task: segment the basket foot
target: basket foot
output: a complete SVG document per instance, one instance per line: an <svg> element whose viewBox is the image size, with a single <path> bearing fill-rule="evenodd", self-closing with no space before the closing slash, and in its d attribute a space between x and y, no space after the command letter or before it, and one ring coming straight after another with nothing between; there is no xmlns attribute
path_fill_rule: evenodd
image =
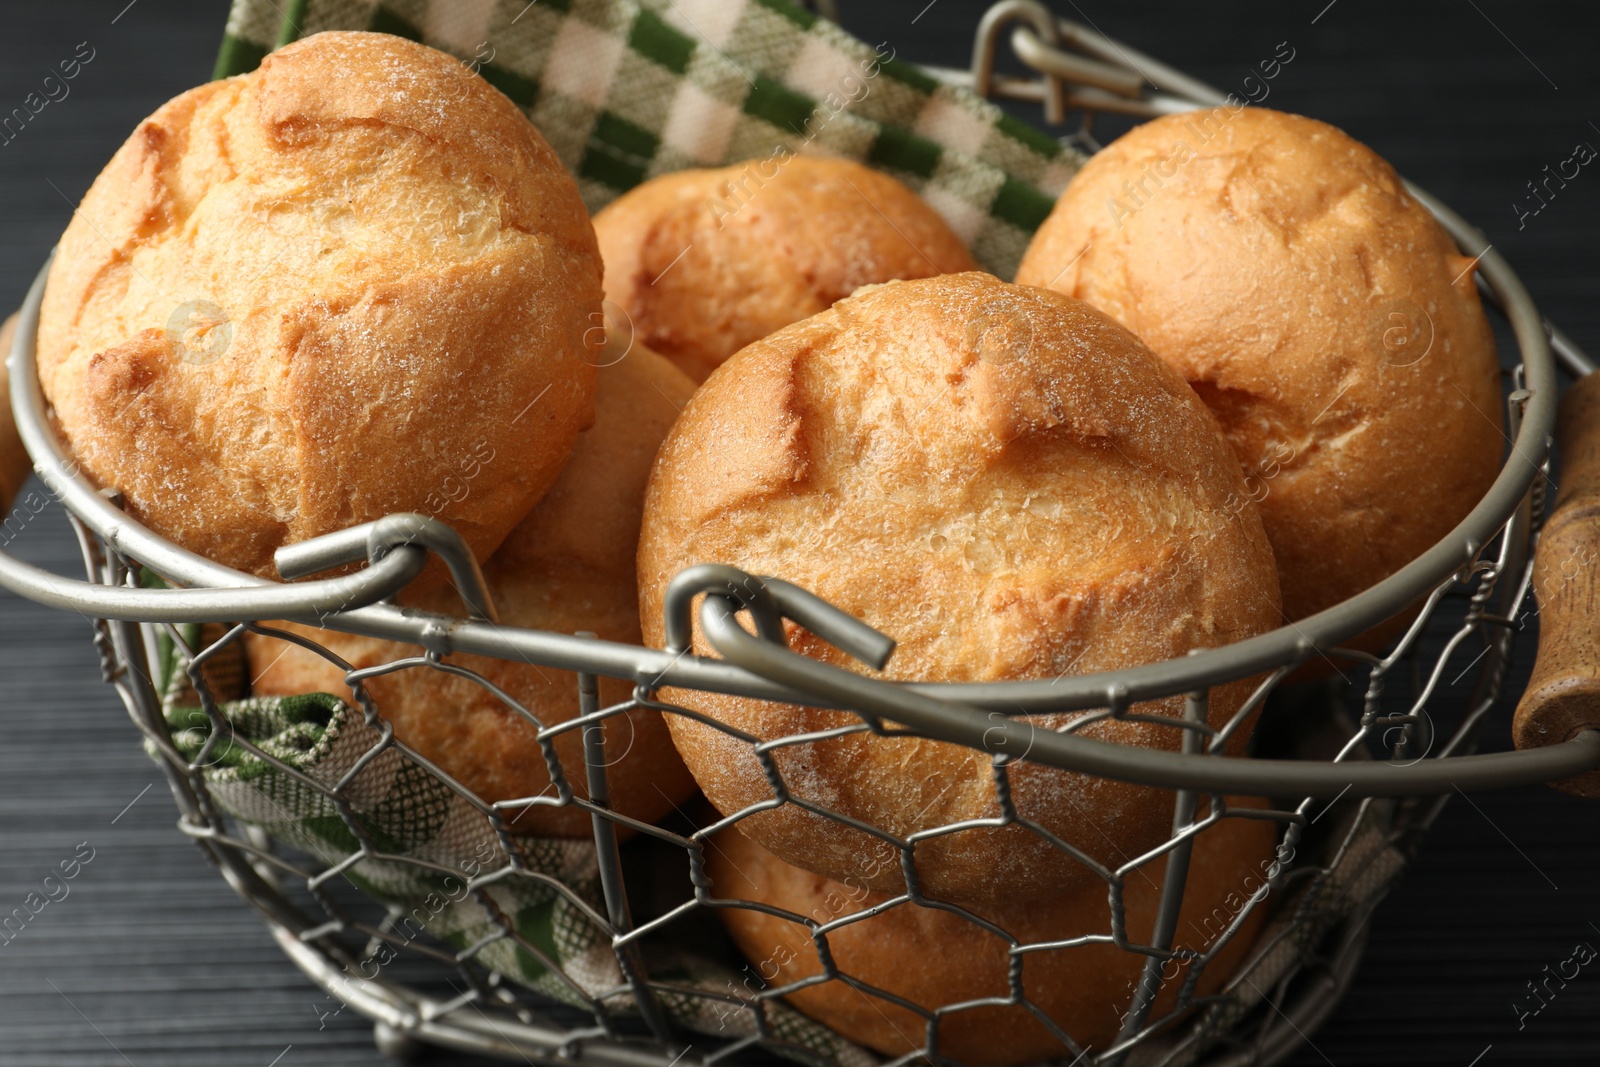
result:
<svg viewBox="0 0 1600 1067"><path fill-rule="evenodd" d="M420 1058L425 1049L424 1044L405 1032L397 1029L382 1021L373 1023L373 1037L376 1048L385 1057L400 1062L414 1062Z"/></svg>

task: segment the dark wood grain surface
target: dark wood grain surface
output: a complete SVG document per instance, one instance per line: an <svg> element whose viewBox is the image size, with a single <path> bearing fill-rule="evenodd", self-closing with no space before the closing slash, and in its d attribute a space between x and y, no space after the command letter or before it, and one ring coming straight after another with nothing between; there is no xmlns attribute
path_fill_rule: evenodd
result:
<svg viewBox="0 0 1600 1067"><path fill-rule="evenodd" d="M61 863L88 855L69 888L0 949L0 1066L379 1064L367 1027L350 1013L319 1019L328 1004L282 957L258 921L177 832L166 789L94 664L86 621L0 595L0 915L12 911ZM1227 89L1285 40L1297 51L1266 103L1335 121L1478 224L1509 258L1546 312L1580 342L1600 351L1600 172L1587 167L1537 215L1519 219L1527 186L1585 142L1600 148L1600 76L1592 4L1474 0L1406 4L1361 0L1137 5L1053 0L1052 6ZM1413 872L1382 909L1355 989L1294 1064L1592 1065L1600 1061L1600 962L1586 968L1520 1024L1513 1004L1584 941L1600 947L1600 807L1540 789L1455 800L1446 811ZM64 99L50 104L0 150L0 302L14 307L93 176L140 117L177 92L208 77L226 5L173 0L6 4L0 39L0 114L7 113L84 42L94 51ZM982 4L963 0L842 1L846 24L871 42L889 41L904 58L963 64ZM52 505L9 546L27 559L71 573L77 556L61 514ZM1487 726L1490 747L1505 746L1509 704Z"/></svg>

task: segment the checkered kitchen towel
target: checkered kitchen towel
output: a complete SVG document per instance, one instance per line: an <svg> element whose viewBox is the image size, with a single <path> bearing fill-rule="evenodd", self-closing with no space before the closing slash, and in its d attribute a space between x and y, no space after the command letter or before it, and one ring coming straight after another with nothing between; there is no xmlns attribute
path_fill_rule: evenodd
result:
<svg viewBox="0 0 1600 1067"><path fill-rule="evenodd" d="M334 29L367 29L407 36L460 57L525 110L576 177L591 212L650 177L690 167L717 166L790 152L835 155L859 160L907 182L941 213L985 268L1006 279L1013 274L1027 243L1084 157L964 89L942 84L880 44L876 49L787 0L313 0L234 0L217 69L219 77L251 71L270 50L312 33Z"/></svg>

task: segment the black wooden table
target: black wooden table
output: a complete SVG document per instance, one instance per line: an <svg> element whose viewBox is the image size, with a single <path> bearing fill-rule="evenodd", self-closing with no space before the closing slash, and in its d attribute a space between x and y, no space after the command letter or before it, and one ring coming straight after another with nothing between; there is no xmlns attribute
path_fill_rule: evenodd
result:
<svg viewBox="0 0 1600 1067"><path fill-rule="evenodd" d="M378 1064L368 1028L350 1012L327 1017L328 1002L283 958L259 922L178 833L165 787L94 664L86 619L49 612L0 592L0 917L22 906L65 861L76 875L9 940L0 934L0 1064L6 1067ZM1570 156L1580 142L1600 148L1600 66L1590 5L1492 0L1394 4L1360 0L1114 5L1102 0L1052 0L1053 7L1227 89L1286 41L1296 52L1265 103L1336 122L1479 225L1512 262L1548 315L1591 350L1600 350L1600 173L1586 167L1533 216L1527 185ZM1585 968L1520 1025L1515 1006L1583 941L1600 949L1600 807L1537 789L1452 802L1413 873L1381 910L1356 988L1294 1064L1592 1065L1600 1061L1600 961ZM0 43L0 119L22 105L63 59L81 61L66 94L0 136L0 304L15 306L94 175L139 119L169 97L208 77L226 5L180 0L78 0L6 5ZM845 24L870 42L889 41L903 58L963 65L982 4L973 0L841 0ZM30 520L9 547L29 559L72 573L77 553L55 505ZM1509 706L1486 729L1492 747L1504 746ZM436 1062L481 1062L441 1054Z"/></svg>

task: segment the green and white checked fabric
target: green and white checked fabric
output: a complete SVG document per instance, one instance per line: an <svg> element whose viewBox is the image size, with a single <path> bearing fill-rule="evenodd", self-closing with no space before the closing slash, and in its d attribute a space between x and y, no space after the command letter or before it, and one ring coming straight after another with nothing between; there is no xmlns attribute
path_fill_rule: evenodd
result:
<svg viewBox="0 0 1600 1067"><path fill-rule="evenodd" d="M413 38L460 57L528 113L575 176L591 212L643 181L671 171L802 153L854 158L903 180L940 212L985 268L1009 280L1034 231L1084 157L964 89L942 84L914 65L895 58L889 45L870 46L788 0L307 0L234 0L217 69L218 77L251 71L270 50L312 33L334 29L371 29Z"/></svg>
<svg viewBox="0 0 1600 1067"><path fill-rule="evenodd" d="M518 873L508 874L508 856L484 814L392 744L370 759L338 793L349 819L334 798L335 788L384 737L363 713L331 694L228 700L217 708L230 727L207 749L214 731L176 646L170 639L160 642L160 684L169 736L181 759L199 764L212 803L223 813L283 844L316 858L391 909L390 943L352 967L350 978L376 978L395 953L419 938L438 939L460 952L475 947L474 958L494 972L570 1005L588 1007L598 999L608 1012L626 1014L635 1006L609 938L593 840L518 838ZM670 1020L689 1029L728 1039L757 1033L755 1015L729 998L747 987L735 967L683 952L669 959L646 958L652 979L675 987L658 997ZM762 1010L778 1051L805 1062L850 1067L870 1067L877 1059L780 1001L768 1000ZM239 691L241 656L236 642L206 660L207 691L222 697ZM222 636L224 627L186 627L185 642L195 647ZM722 1000L674 990L701 990ZM495 875L475 890L468 882ZM152 758L164 759L155 746L146 744Z"/></svg>

